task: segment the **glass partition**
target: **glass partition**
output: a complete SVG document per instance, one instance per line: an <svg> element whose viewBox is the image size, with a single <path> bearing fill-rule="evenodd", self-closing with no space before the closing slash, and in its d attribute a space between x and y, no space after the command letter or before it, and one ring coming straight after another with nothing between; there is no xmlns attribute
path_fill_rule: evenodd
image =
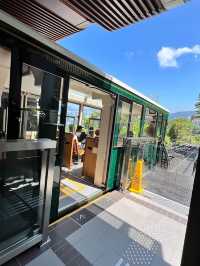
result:
<svg viewBox="0 0 200 266"><path fill-rule="evenodd" d="M117 146L122 146L123 144L123 140L128 134L129 124L129 120L131 113L131 104L127 102L120 100L119 101L119 115L118 120L119 118L118 127L118 137Z"/></svg>
<svg viewBox="0 0 200 266"><path fill-rule="evenodd" d="M22 69L22 73L21 92L23 96L22 111L21 118L22 116L21 131L21 138L28 139L35 139L39 137L43 137L52 139L56 139L57 133L57 129L59 121L58 113L60 97L62 81L62 78L59 77L47 72L24 63Z"/></svg>
<svg viewBox="0 0 200 266"><path fill-rule="evenodd" d="M99 129L100 127L101 111L100 109L92 108L93 107L84 106L83 109L82 121L82 125L83 125L87 133L89 130L89 128L93 128L93 130Z"/></svg>
<svg viewBox="0 0 200 266"><path fill-rule="evenodd" d="M1 203L0 208L0 225L1 229L0 240L0 250L3 250L15 242L32 235L37 232L40 228L38 221L39 192L40 178L40 165L41 160L39 151L31 152L33 151L22 151L20 152L14 152L0 153L0 199Z"/></svg>
<svg viewBox="0 0 200 266"><path fill-rule="evenodd" d="M158 137L162 137L162 128L163 118L163 114L159 113L158 116L157 123L156 136Z"/></svg>
<svg viewBox="0 0 200 266"><path fill-rule="evenodd" d="M156 129L157 113L157 112L151 109L147 108L146 107L145 115L144 128L143 132L143 136L148 137L155 137Z"/></svg>
<svg viewBox="0 0 200 266"><path fill-rule="evenodd" d="M65 128L65 132L67 132L74 133L76 129L78 124L79 118L80 105L75 103L68 102L67 107L67 112Z"/></svg>
<svg viewBox="0 0 200 266"><path fill-rule="evenodd" d="M129 137L138 137L140 133L141 125L141 121L143 106L134 102L132 103L132 107L131 122L129 132Z"/></svg>

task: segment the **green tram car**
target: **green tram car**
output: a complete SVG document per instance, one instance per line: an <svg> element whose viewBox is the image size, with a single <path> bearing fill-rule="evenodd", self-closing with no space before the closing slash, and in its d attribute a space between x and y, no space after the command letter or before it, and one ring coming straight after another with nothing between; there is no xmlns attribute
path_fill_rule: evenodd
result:
<svg viewBox="0 0 200 266"><path fill-rule="evenodd" d="M39 34L7 14L0 12L0 95L1 99L0 112L0 139L22 139L31 140L39 138L49 138L57 141L57 145L51 208L51 221L55 220L61 215L73 208L72 204L67 201L71 194L70 189L75 191L74 187L80 180L80 187L86 185L99 191L104 192L118 188L120 183L124 145L123 141L127 137L150 137L155 139L164 140L168 116L168 110L122 82L104 73L94 66ZM144 159L151 165L156 164L157 148L153 145L146 146L144 153ZM28 175L37 170L37 164L28 163L24 159L24 167L29 166ZM75 140L79 140L81 135L85 135L78 145L76 154L74 150ZM73 186L65 190L65 185L69 183L69 178ZM79 125L81 130L77 133L77 129Z"/></svg>

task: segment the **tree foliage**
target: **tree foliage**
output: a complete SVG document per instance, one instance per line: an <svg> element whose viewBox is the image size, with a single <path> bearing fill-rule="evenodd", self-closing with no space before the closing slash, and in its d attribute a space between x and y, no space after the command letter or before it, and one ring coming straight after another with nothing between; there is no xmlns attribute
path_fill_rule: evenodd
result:
<svg viewBox="0 0 200 266"><path fill-rule="evenodd" d="M199 144L200 142L200 138L198 135L194 135L193 132L195 128L195 126L190 119L180 118L170 120L168 126L167 135L172 143L181 144L187 143L190 144Z"/></svg>

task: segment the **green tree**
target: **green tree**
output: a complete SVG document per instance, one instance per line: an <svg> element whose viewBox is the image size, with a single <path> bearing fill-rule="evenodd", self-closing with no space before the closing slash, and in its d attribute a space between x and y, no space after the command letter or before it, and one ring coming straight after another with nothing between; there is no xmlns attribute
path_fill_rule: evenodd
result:
<svg viewBox="0 0 200 266"><path fill-rule="evenodd" d="M175 142L179 144L184 143L192 143L192 131L194 127L192 122L190 119L178 118L169 122L169 125L167 134L172 142Z"/></svg>
<svg viewBox="0 0 200 266"><path fill-rule="evenodd" d="M172 142L176 142L178 137L178 128L176 124L174 122L174 125L173 123L169 129L168 134L167 134L171 141Z"/></svg>

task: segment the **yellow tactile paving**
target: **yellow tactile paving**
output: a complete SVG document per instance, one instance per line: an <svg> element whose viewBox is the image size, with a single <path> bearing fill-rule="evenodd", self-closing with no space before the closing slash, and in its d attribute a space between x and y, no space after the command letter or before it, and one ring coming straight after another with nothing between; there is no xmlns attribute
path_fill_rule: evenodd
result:
<svg viewBox="0 0 200 266"><path fill-rule="evenodd" d="M73 185L77 186L78 189L83 189L87 187L87 185L80 183L76 181L70 179L66 177L67 178L65 178L61 180L65 180Z"/></svg>
<svg viewBox="0 0 200 266"><path fill-rule="evenodd" d="M65 180L69 183L72 184L74 188L73 189L61 183L60 186L60 192L65 195L62 195L61 198L65 198L64 197L73 195L75 193L83 191L86 187L87 189L87 185L85 185L76 181L72 180L68 178L65 178L61 180Z"/></svg>

